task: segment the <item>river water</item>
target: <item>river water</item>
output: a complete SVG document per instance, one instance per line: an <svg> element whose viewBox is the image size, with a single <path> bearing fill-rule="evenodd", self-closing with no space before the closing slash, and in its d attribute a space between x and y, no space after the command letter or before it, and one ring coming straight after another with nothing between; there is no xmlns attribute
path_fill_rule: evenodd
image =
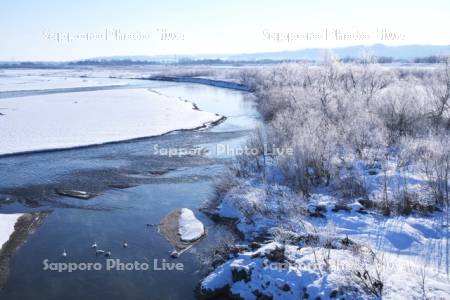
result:
<svg viewBox="0 0 450 300"><path fill-rule="evenodd" d="M10 265L10 275L5 289L0 292L0 299L189 299L194 298L194 288L202 277L199 256L224 236L228 235L227 229L215 224L198 210L199 206L214 195L214 180L220 177L225 167L233 157L231 153L216 153L216 144L234 146L242 144L259 121L252 96L245 92L187 83L169 83L148 81L140 84L165 94L195 102L200 109L226 116L227 120L214 127L201 130L176 132L163 136L93 147L4 157L0 158L0 200L0 213L39 211L51 211L44 223L12 257ZM208 229L208 237L177 259L170 258L171 246L157 231L155 227L146 224L156 224L173 209L180 207L191 208ZM96 255L90 247L95 241L101 249L111 249L111 258L127 263L136 261L150 265L150 271L132 271L106 270L106 257ZM102 270L66 272L44 270L45 259L49 262L89 262L102 264ZM101 193L91 200L81 200L55 195L55 188L81 189ZM172 149L190 149L198 147L210 150L202 155L193 155L169 157L155 152L155 148ZM183 263L183 271L153 270L155 258L160 265L164 261ZM115 189L110 186L119 184L132 186L125 189ZM128 248L122 248L122 240L128 241ZM61 255L65 248L67 257Z"/></svg>

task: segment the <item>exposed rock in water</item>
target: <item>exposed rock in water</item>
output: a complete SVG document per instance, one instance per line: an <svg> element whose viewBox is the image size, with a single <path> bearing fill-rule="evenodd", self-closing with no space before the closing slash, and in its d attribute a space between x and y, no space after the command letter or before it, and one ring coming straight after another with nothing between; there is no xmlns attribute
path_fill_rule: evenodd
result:
<svg viewBox="0 0 450 300"><path fill-rule="evenodd" d="M227 284L222 287L214 288L208 289L210 288L205 288L200 285L195 289L196 298L201 300L210 299L229 299L230 297L230 286L231 285ZM238 299L240 298L236 298L234 299Z"/></svg>
<svg viewBox="0 0 450 300"><path fill-rule="evenodd" d="M5 286L9 273L9 263L11 258L14 254L26 241L30 235L34 233L39 226L43 223L47 216L48 216L49 212L38 212L34 213L27 213L19 217L14 227L14 231L9 238L7 242L3 244L3 246L0 250L0 290Z"/></svg>
<svg viewBox="0 0 450 300"><path fill-rule="evenodd" d="M177 169L173 167L170 167L166 168L159 168L148 171L149 174L158 175L163 175L165 174L176 170Z"/></svg>
<svg viewBox="0 0 450 300"><path fill-rule="evenodd" d="M109 187L119 189L125 189L133 187L137 186L136 185L130 184L122 184L118 183L120 184L108 184Z"/></svg>
<svg viewBox="0 0 450 300"><path fill-rule="evenodd" d="M155 175L160 176L165 174L169 172L171 170L152 170L147 172L151 175Z"/></svg>
<svg viewBox="0 0 450 300"><path fill-rule="evenodd" d="M181 255L180 254L177 250L173 250L170 255L172 258L177 258Z"/></svg>
<svg viewBox="0 0 450 300"><path fill-rule="evenodd" d="M182 209L176 209L171 212L163 218L159 226L160 232L174 247L176 249L172 253L172 257L177 257L190 248L194 244L199 241L206 236L206 231L202 223L196 219L190 219L187 221L192 221L196 227L197 226L201 225L202 230L201 234L187 235L192 237L192 239L181 238L183 237L180 233L180 218L182 218L182 214L193 215L192 211L183 207ZM181 221L181 226L186 220L185 218L184 221ZM201 224L195 223L197 222ZM191 224L190 222L187 223Z"/></svg>
<svg viewBox="0 0 450 300"><path fill-rule="evenodd" d="M55 192L60 195L62 196L66 196L85 200L90 199L98 195L98 194L85 191L77 190L71 190L55 189Z"/></svg>

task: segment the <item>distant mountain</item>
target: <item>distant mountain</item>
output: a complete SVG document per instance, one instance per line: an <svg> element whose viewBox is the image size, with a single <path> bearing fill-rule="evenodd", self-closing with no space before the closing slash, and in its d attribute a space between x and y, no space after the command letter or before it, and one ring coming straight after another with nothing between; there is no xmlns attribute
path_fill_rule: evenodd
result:
<svg viewBox="0 0 450 300"><path fill-rule="evenodd" d="M304 60L319 61L323 58L325 53L330 51L343 60L351 60L359 57L366 52L378 57L380 63L401 62L432 63L440 62L439 56L444 55L450 55L450 45L444 45L440 46L432 45L418 45L388 46L379 44L368 46L363 45L328 49L322 48L312 48L290 51L235 54L173 55L161 55L149 56L143 55L98 57L82 60L67 62L36 62L28 61L0 62L0 68L58 68L78 66L100 66L105 65L120 66L168 63L169 64L176 63L190 65L202 64L207 65L214 65L236 63L273 63L278 61L295 60Z"/></svg>
<svg viewBox="0 0 450 300"><path fill-rule="evenodd" d="M399 59L410 60L418 57L435 56L450 54L450 45L441 46L423 45L388 46L380 44L376 44L371 46L357 46L338 48L327 49L321 48L313 48L290 51L261 53L237 55L234 55L229 58L240 60L257 60L262 59L285 60L299 59L312 60L320 60L326 51L330 51L332 52L341 58L352 57L359 57L362 53L366 52L379 57L391 57L395 59Z"/></svg>
<svg viewBox="0 0 450 300"><path fill-rule="evenodd" d="M122 56L100 57L94 59L99 60L121 60L144 61L166 61L171 62L183 60L191 60L218 59L232 61L246 61L269 60L320 60L323 56L325 52L330 51L342 58L352 58L359 57L362 53L366 52L379 57L391 57L397 60L411 60L415 58L431 56L450 55L450 45L437 46L431 45L415 45L393 46L388 46L379 44L368 46L363 45L347 47L326 49L324 48L311 48L289 51L240 54L217 54L195 55L182 55L134 56Z"/></svg>

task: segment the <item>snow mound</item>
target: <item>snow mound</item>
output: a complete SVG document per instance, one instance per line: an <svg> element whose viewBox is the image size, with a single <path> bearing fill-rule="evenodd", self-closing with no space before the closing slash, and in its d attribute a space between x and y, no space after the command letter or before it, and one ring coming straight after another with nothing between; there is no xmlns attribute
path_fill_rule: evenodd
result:
<svg viewBox="0 0 450 300"><path fill-rule="evenodd" d="M182 241L191 242L196 240L203 236L205 233L204 225L196 218L192 210L186 208L182 208L181 213L179 219L179 232Z"/></svg>

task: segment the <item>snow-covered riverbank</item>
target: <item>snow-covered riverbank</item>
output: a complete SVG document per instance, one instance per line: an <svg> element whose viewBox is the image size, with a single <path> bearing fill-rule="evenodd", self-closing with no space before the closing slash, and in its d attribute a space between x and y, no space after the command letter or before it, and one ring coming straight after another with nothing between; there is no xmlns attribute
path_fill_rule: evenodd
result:
<svg viewBox="0 0 450 300"><path fill-rule="evenodd" d="M426 77L416 75L425 70L409 70L410 78L395 71L372 66L342 65L338 62L327 62L317 66L295 64L250 71L242 76L255 93L259 110L267 125L266 130L247 143L257 149L256 154L245 154L238 158L227 176L217 186L218 197L211 200L204 209L217 219L231 221L244 238L243 244L221 252L212 259L215 270L201 282L200 295L213 298L217 293L240 299L450 299L449 188L450 166L448 112L437 111L433 103L442 99L442 95L425 92L436 88L448 96L450 71L448 62L439 69L429 70ZM274 148L292 149L292 154L262 153L267 143Z"/></svg>
<svg viewBox="0 0 450 300"><path fill-rule="evenodd" d="M254 179L239 180L222 198L215 212L215 219L235 220L236 228L245 238L246 246L238 248L226 261L202 281L200 291L205 298L222 294L244 299L258 299L262 296L272 299L314 299L318 297L325 299L349 296L353 299L375 299L382 295L384 299L421 299L423 295L431 299L446 299L450 293L450 284L447 277L448 259L448 231L445 227L445 215L439 211L428 215L388 216L369 210L358 202L343 204L328 191L316 191L307 201L284 186L267 184Z"/></svg>
<svg viewBox="0 0 450 300"><path fill-rule="evenodd" d="M19 218L20 216L21 218L22 214L0 214L0 251L2 247L5 243L6 243L11 235L14 231L14 226Z"/></svg>
<svg viewBox="0 0 450 300"><path fill-rule="evenodd" d="M44 222L49 212L36 212L34 213L0 214L0 290L4 288L9 276L10 260L15 253L28 239L29 235L33 234L38 227Z"/></svg>
<svg viewBox="0 0 450 300"><path fill-rule="evenodd" d="M245 91L250 91L249 88L242 84L236 82L212 79L200 77L180 76L154 76L149 79L153 80L168 81L179 82L183 82L203 84L218 87L231 89Z"/></svg>
<svg viewBox="0 0 450 300"><path fill-rule="evenodd" d="M5 154L86 146L159 135L182 129L194 129L219 120L222 118L214 113L198 111L192 103L169 97L144 89L121 89L119 90L110 90L44 95L5 99L1 101L0 130L0 155Z"/></svg>

